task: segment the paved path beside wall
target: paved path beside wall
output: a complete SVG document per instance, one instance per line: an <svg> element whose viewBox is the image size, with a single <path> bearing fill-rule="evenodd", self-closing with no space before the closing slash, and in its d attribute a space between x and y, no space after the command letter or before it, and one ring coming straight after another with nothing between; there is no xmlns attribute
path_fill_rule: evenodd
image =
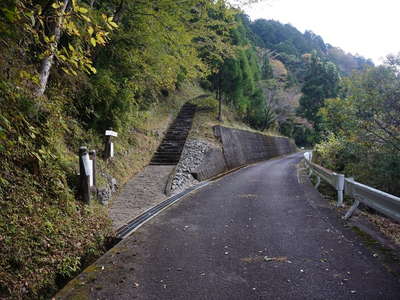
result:
<svg viewBox="0 0 400 300"><path fill-rule="evenodd" d="M160 166L152 165L145 168L145 169L130 180L123 188L123 189L116 199L113 200L109 208L109 215L112 221L114 230L116 230L155 205L166 199L164 191L168 178L174 167L175 166Z"/></svg>

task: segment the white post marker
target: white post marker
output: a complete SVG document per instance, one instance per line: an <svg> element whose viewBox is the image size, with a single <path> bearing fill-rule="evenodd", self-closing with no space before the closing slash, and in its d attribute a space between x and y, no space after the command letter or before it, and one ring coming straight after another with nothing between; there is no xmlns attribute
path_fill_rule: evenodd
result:
<svg viewBox="0 0 400 300"><path fill-rule="evenodd" d="M93 185L93 177L94 179L93 173L94 169L93 171L93 160L89 160L89 172L90 176L89 179L90 187L94 186Z"/></svg>
<svg viewBox="0 0 400 300"><path fill-rule="evenodd" d="M85 172L86 174L84 175L89 176L89 180L90 186L93 186L93 162L94 161L90 160L89 154L87 152L82 156Z"/></svg>
<svg viewBox="0 0 400 300"><path fill-rule="evenodd" d="M118 133L114 131L110 130L106 130L105 133L106 138L105 141L105 157L106 159L114 157L114 145L112 141L112 137L117 137L118 135Z"/></svg>

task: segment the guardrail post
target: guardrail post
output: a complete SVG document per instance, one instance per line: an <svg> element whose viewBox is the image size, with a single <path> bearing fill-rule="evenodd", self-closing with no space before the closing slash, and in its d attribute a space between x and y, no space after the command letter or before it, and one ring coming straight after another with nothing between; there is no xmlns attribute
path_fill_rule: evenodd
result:
<svg viewBox="0 0 400 300"><path fill-rule="evenodd" d="M317 182L314 188L318 188L321 178L328 182L331 186L335 188L338 194L337 206L343 206L343 192L355 199L353 204L343 218L347 219L351 216L361 202L362 203L400 222L400 197L395 196L366 185L357 182L352 178L345 178L343 174L338 174L313 163L309 162L309 155L305 155L305 160L306 164L310 169L310 174L315 173L317 177Z"/></svg>
<svg viewBox="0 0 400 300"><path fill-rule="evenodd" d="M346 220L351 217L351 216L357 208L359 206L360 202L361 201L356 200L355 201L351 207L347 212L343 218L344 219Z"/></svg>
<svg viewBox="0 0 400 300"><path fill-rule="evenodd" d="M321 178L317 175L316 174L317 178L317 182L315 186L315 187L317 190L321 182Z"/></svg>
<svg viewBox="0 0 400 300"><path fill-rule="evenodd" d="M336 189L337 189L338 196L338 200L337 204L338 208L339 206L343 206L343 193L344 189L345 177L343 174L337 174L338 178L337 185Z"/></svg>
<svg viewBox="0 0 400 300"><path fill-rule="evenodd" d="M354 182L354 178L352 177L348 177L350 178L345 178L345 194L353 198L354 198L354 202L343 218L344 219L346 220L350 218L359 205L360 203L360 201L355 198L358 197L354 194L351 183Z"/></svg>
<svg viewBox="0 0 400 300"><path fill-rule="evenodd" d="M79 188L83 199L85 203L89 204L90 202L90 176L87 172L87 168L89 159L89 155L87 151L87 147L82 146L79 150L79 167L80 171L79 182Z"/></svg>
<svg viewBox="0 0 400 300"><path fill-rule="evenodd" d="M312 152L306 152L305 154L304 152L305 163L306 167L309 168L308 178L309 177L311 176L313 172L311 167L310 164L311 161L310 158L312 154Z"/></svg>

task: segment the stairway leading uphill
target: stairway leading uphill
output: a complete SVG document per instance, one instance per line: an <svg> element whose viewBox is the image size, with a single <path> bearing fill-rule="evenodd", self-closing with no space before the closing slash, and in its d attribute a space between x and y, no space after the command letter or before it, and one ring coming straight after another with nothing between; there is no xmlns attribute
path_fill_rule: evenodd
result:
<svg viewBox="0 0 400 300"><path fill-rule="evenodd" d="M186 141L187 137L192 126L193 118L196 111L196 105L187 103L182 106L182 107L178 115L174 121L168 129L166 134L160 145L154 155L149 165L175 165L179 162L182 151Z"/></svg>

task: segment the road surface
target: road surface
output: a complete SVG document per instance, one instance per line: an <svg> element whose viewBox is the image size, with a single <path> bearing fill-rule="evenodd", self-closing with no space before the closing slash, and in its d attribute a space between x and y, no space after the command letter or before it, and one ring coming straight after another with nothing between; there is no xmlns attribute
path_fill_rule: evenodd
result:
<svg viewBox="0 0 400 300"><path fill-rule="evenodd" d="M299 153L282 158L255 164L228 175L188 196L147 223L103 257L76 280L72 282L58 295L66 299L75 299L79 297L94 299L400 299L400 281L389 273L349 228L345 228L335 213L313 188L309 182L298 176L297 166L303 155Z"/></svg>

